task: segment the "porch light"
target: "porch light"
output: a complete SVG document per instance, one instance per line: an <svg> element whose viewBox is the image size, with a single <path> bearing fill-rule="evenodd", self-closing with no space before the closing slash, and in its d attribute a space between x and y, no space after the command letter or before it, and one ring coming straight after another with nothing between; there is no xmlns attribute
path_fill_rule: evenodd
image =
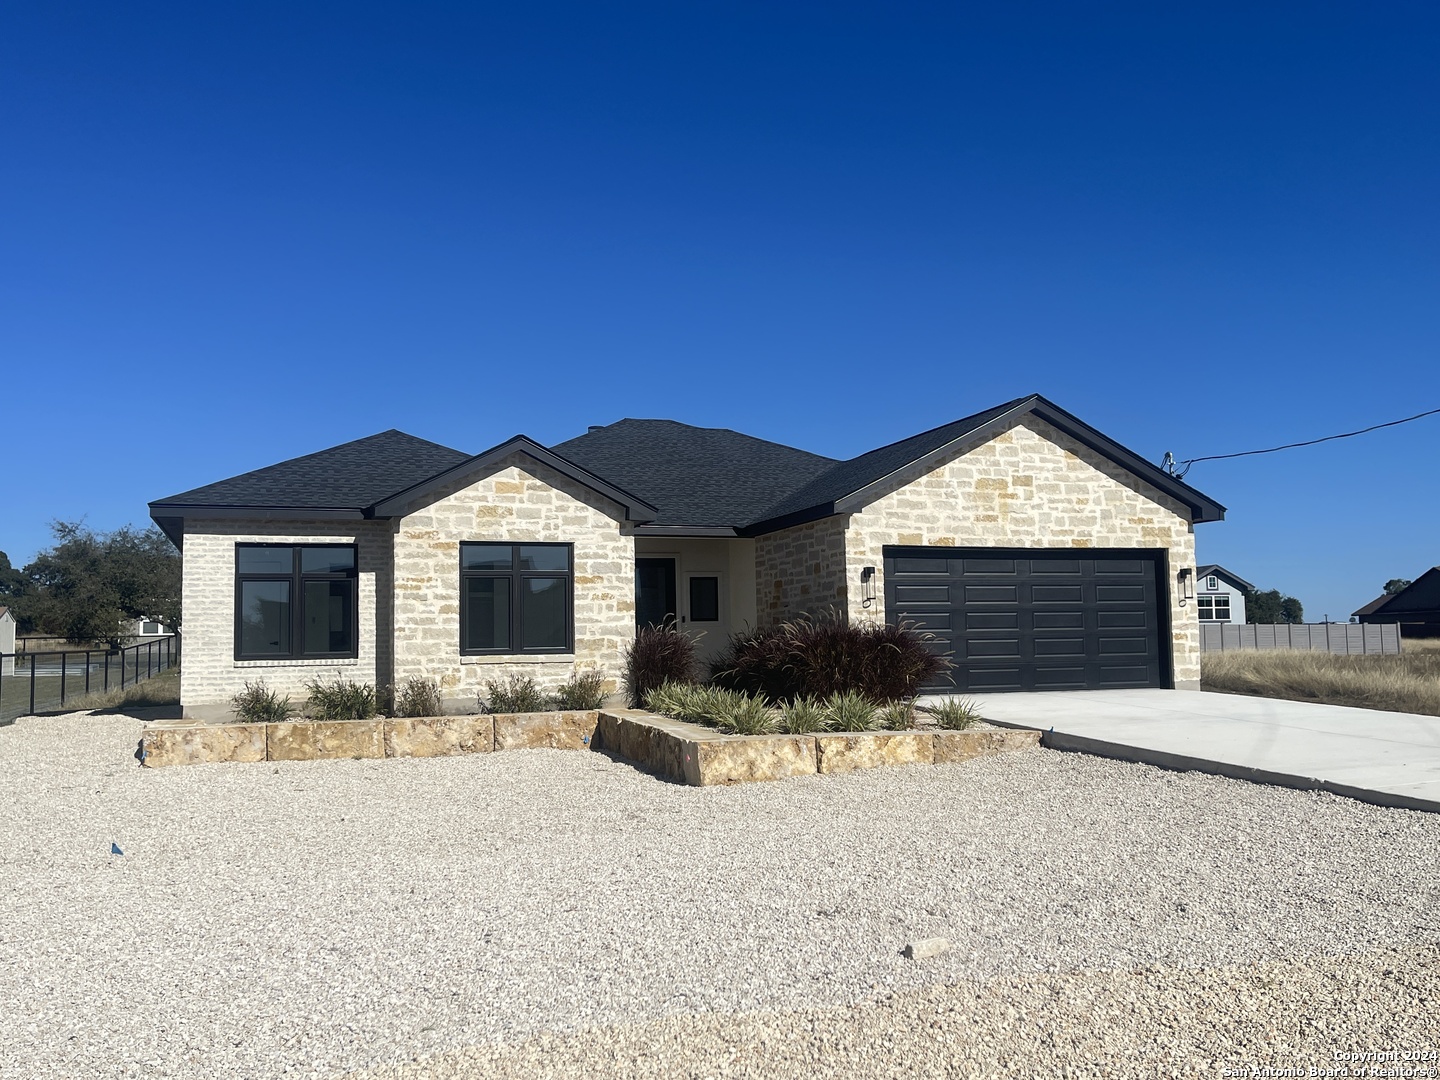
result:
<svg viewBox="0 0 1440 1080"><path fill-rule="evenodd" d="M874 566L867 566L862 569L861 578L861 591L862 607L868 609L876 599L876 591L875 580L876 572Z"/></svg>
<svg viewBox="0 0 1440 1080"><path fill-rule="evenodd" d="M1194 570L1188 567L1181 568L1178 575L1181 593L1181 606L1195 597L1195 583Z"/></svg>

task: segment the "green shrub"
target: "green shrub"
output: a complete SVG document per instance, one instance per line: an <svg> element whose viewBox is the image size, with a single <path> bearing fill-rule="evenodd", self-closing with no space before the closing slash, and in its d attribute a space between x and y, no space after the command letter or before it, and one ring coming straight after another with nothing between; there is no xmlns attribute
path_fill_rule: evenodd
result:
<svg viewBox="0 0 1440 1080"><path fill-rule="evenodd" d="M291 704L288 696L283 698L268 688L263 679L246 681L242 691L232 697L231 704L237 719L242 722L282 722L289 716Z"/></svg>
<svg viewBox="0 0 1440 1080"><path fill-rule="evenodd" d="M373 717L377 712L376 688L371 684L351 682L338 676L333 683L326 683L317 678L304 684L309 694L308 711L312 718L324 721L363 720Z"/></svg>
<svg viewBox="0 0 1440 1080"><path fill-rule="evenodd" d="M646 627L640 629L625 654L625 693L632 707L641 707L652 690L668 682L694 683L697 666L694 641L671 622L662 627Z"/></svg>
<svg viewBox="0 0 1440 1080"><path fill-rule="evenodd" d="M733 636L712 664L712 681L721 687L764 696L777 701L792 701L801 696L827 697L856 691L875 701L893 701L913 697L921 687L947 672L951 663L931 650L932 638L907 627L868 622L853 624L836 612L820 618L808 617Z"/></svg>
<svg viewBox="0 0 1440 1080"><path fill-rule="evenodd" d="M723 732L744 735L758 735L770 733L775 727L775 718L768 703L760 696L722 693L716 699L717 708L713 720Z"/></svg>
<svg viewBox="0 0 1440 1080"><path fill-rule="evenodd" d="M418 677L408 677L395 699L393 711L395 715L402 717L417 717L438 716L442 714L443 705L439 685L434 679Z"/></svg>
<svg viewBox="0 0 1440 1080"><path fill-rule="evenodd" d="M575 671L567 682L558 688L553 695L555 704L562 710L590 710L599 709L603 704L605 697L603 673L596 671L583 672Z"/></svg>
<svg viewBox="0 0 1440 1080"><path fill-rule="evenodd" d="M880 708L877 715L878 724L881 728L898 731L913 729L916 725L915 705L913 699L904 699L887 703Z"/></svg>
<svg viewBox="0 0 1440 1080"><path fill-rule="evenodd" d="M936 703L925 706L925 711L934 718L938 726L950 730L965 730L982 719L974 702L969 699L948 698Z"/></svg>
<svg viewBox="0 0 1440 1080"><path fill-rule="evenodd" d="M802 696L787 704L782 704L780 708L780 726L787 734L808 734L826 730L829 722L823 703L809 697Z"/></svg>
<svg viewBox="0 0 1440 1080"><path fill-rule="evenodd" d="M503 682L487 681L485 694L478 697L477 704L482 712L497 713L526 713L544 711L547 705L545 696L531 677L513 674Z"/></svg>
<svg viewBox="0 0 1440 1080"><path fill-rule="evenodd" d="M824 707L831 726L837 731L850 732L862 732L872 730L875 722L875 704L862 694L854 691L831 694L826 700Z"/></svg>

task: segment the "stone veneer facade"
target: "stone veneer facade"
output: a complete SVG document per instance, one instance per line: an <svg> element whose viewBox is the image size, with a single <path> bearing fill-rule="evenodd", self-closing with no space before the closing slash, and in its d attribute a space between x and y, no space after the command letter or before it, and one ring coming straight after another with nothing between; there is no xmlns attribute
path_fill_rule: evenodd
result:
<svg viewBox="0 0 1440 1080"><path fill-rule="evenodd" d="M849 617L885 619L884 546L1087 548L1159 548L1167 550L1174 678L1177 688L1199 689L1199 627L1193 603L1180 607L1175 576L1181 567L1195 567L1194 535L1189 509L1038 418L1029 415L996 438L959 445L942 463L900 474L889 491L850 516L844 531ZM859 576L866 565L876 568L875 600L867 610L860 605Z"/></svg>
<svg viewBox="0 0 1440 1080"><path fill-rule="evenodd" d="M350 680L378 684L387 682L392 660L389 643L391 550L389 521L295 522L266 522L223 520L186 520L183 549L181 700L185 707L226 704L247 680L263 679L272 690L291 696L297 705L305 698L304 683L318 677L327 681L339 674ZM236 545L240 543L353 543L357 545L359 657L342 659L235 661Z"/></svg>
<svg viewBox="0 0 1440 1080"><path fill-rule="evenodd" d="M395 683L413 676L435 678L448 705L471 709L487 681L498 681L516 673L532 677L543 689L565 682L575 670L602 670L609 690L618 688L624 649L634 637L634 539L622 526L624 508L537 462L515 454L482 478L468 477L413 508L395 523L394 568ZM559 542L574 544L574 653L522 656L461 656L459 649L459 546L462 541Z"/></svg>
<svg viewBox="0 0 1440 1080"><path fill-rule="evenodd" d="M846 517L841 515L799 525L755 537L756 578L756 614L760 623L769 624L807 613L822 613L831 607L842 612L847 609L846 542Z"/></svg>

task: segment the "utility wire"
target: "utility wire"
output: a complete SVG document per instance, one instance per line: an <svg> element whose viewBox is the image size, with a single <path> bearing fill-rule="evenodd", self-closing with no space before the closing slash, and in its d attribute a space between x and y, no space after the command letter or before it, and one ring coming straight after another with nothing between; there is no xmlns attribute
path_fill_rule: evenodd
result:
<svg viewBox="0 0 1440 1080"><path fill-rule="evenodd" d="M1205 456L1178 461L1167 451L1161 467L1168 469L1171 475L1179 479L1184 477L1194 463L1205 461L1223 460L1272 453L1284 450L1315 445L1340 439L1348 438L1403 424L1440 413L1440 407L1401 419L1375 425L1358 430L1315 439L1292 443L1265 449L1218 455Z"/></svg>

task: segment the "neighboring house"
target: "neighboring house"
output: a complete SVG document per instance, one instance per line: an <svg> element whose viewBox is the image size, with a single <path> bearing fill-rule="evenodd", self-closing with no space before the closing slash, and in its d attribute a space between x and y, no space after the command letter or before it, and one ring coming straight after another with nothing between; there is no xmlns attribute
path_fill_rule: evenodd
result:
<svg viewBox="0 0 1440 1080"><path fill-rule="evenodd" d="M1392 595L1382 595L1354 612L1351 616L1362 623L1398 623L1403 637L1429 637L1440 636L1440 565L1428 570L1404 589Z"/></svg>
<svg viewBox="0 0 1440 1080"><path fill-rule="evenodd" d="M16 619L7 606L0 606L0 677L15 675L16 630L17 626Z"/></svg>
<svg viewBox="0 0 1440 1080"><path fill-rule="evenodd" d="M1247 623L1245 594L1255 591L1255 587L1248 582L1219 565L1210 564L1197 568L1196 606L1198 618L1202 622L1237 624Z"/></svg>
<svg viewBox="0 0 1440 1080"><path fill-rule="evenodd" d="M153 502L151 517L184 551L182 700L187 710L225 702L250 679L292 694L317 675L396 685L414 676L436 679L451 706L472 704L487 682L520 672L552 687L580 668L617 680L637 626L673 618L711 654L735 630L829 609L850 620L904 621L931 633L956 662L955 685L962 691L1199 686L1196 607L1181 603L1183 576L1194 568L1193 524L1223 519L1224 508L1039 396L1031 395L842 462L723 429L702 429L666 420L622 420L549 448L519 435L475 457L392 430Z"/></svg>
<svg viewBox="0 0 1440 1080"><path fill-rule="evenodd" d="M170 634L171 630L157 620L136 618L122 620L122 630L127 637L143 640Z"/></svg>

